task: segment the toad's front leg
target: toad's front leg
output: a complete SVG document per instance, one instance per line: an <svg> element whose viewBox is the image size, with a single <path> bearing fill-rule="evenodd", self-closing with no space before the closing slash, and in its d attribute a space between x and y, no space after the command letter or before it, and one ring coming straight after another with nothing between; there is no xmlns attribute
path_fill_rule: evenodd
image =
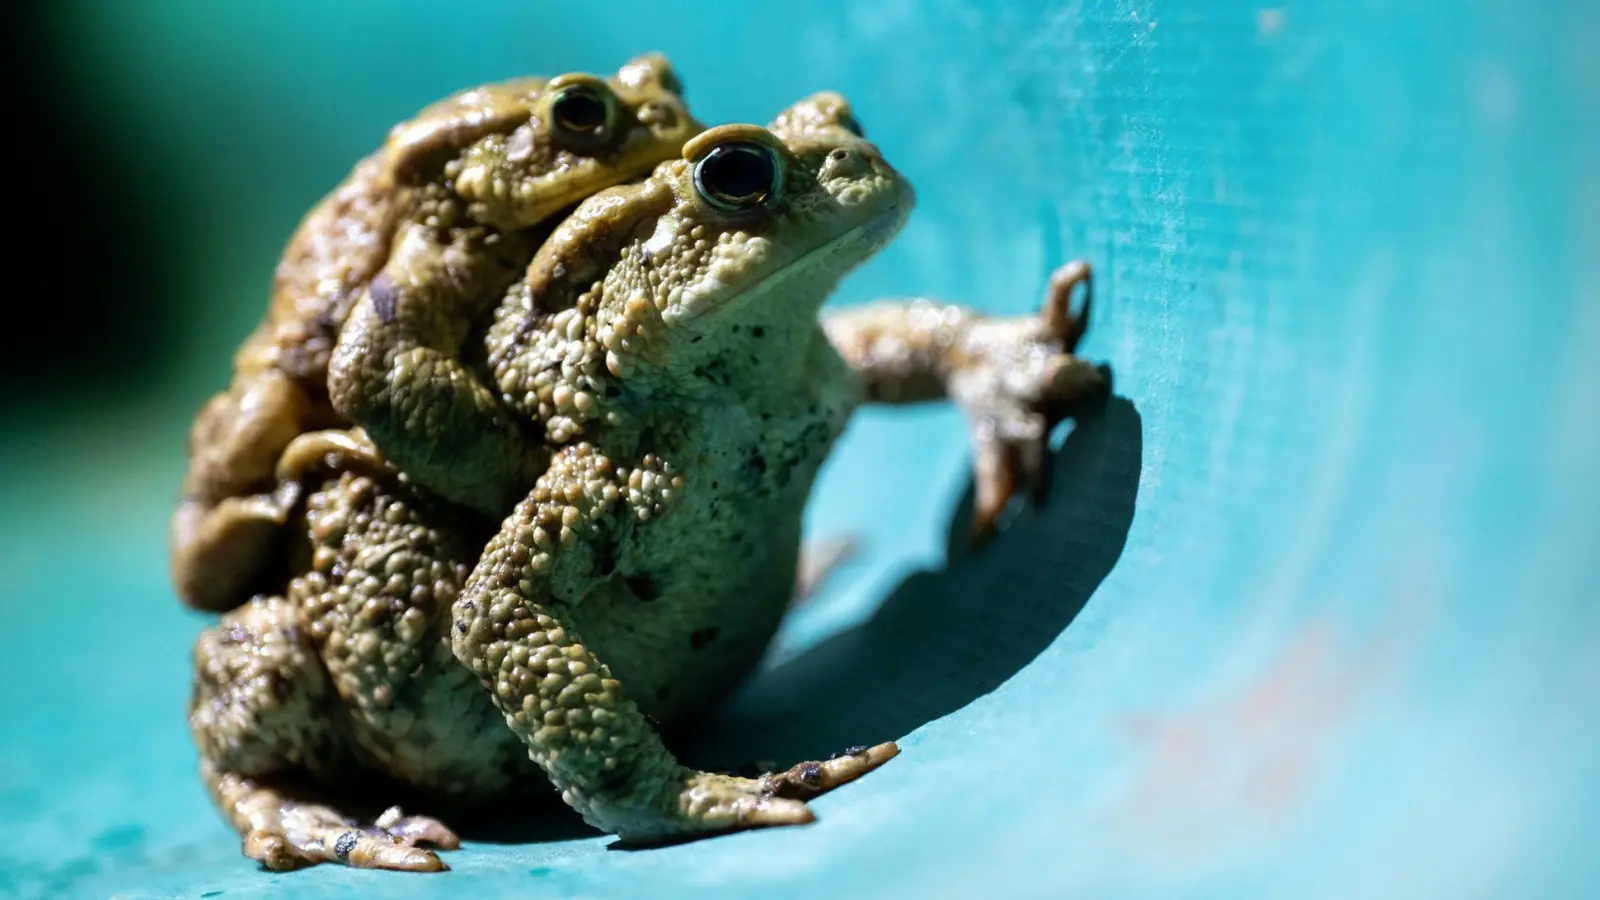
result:
<svg viewBox="0 0 1600 900"><path fill-rule="evenodd" d="M1075 261L1060 267L1053 275L1039 315L1014 318L988 318L968 309L919 299L900 303L886 302L830 313L822 321L830 342L858 376L863 397L870 402L905 404L941 399L952 399L966 414L973 437L975 488L973 536L986 540L1012 496L1022 491L1043 499L1049 469L1044 463L1051 429L1062 420L1110 394L1110 371L1072 355L1087 328L1093 278L1087 262ZM1080 285L1085 298L1081 311L1073 315L1070 297Z"/></svg>
<svg viewBox="0 0 1600 900"><path fill-rule="evenodd" d="M814 819L803 799L846 783L883 763L898 751L889 743L825 761L804 763L782 774L751 779L697 771L679 763L606 665L585 644L573 624L572 605L580 600L558 586L584 584L594 561L586 542L627 514L627 475L592 447L582 444L565 448L487 548L454 609L453 650L485 685L513 730L528 744L530 756L548 775L566 801L592 825L630 842L649 843L756 827L804 824Z"/></svg>
<svg viewBox="0 0 1600 900"><path fill-rule="evenodd" d="M497 396L461 358L469 335L484 308L519 274L532 252L533 238L524 234L481 235L466 231L442 242L432 229L417 225L404 230L396 240L394 253L354 306L329 362L328 387L333 408L363 429L375 451L419 484L449 501L498 517L526 487L530 456L520 430Z"/></svg>

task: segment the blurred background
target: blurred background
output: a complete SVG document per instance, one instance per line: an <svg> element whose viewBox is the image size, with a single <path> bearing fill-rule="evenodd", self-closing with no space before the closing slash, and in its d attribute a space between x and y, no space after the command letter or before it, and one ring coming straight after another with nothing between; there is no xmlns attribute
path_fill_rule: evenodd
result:
<svg viewBox="0 0 1600 900"><path fill-rule="evenodd" d="M367 890L653 896L706 888L778 896L996 893L1007 896L1580 897L1600 890L1592 838L1600 824L1600 309L1600 9L1581 0L1378 3L901 0L750 5L379 2L128 3L64 0L6 7L20 247L8 323L0 339L0 814L14 825L0 868L0 896L178 896ZM826 471L807 524L815 535L861 534L868 551L786 626L761 677L684 752L707 759L798 758L872 740L903 738L900 760L817 804L819 824L642 853L605 853L606 839L576 832L468 845L445 878L399 880L327 867L280 877L254 869L202 794L184 721L189 645L208 619L181 611L166 579L165 536L191 414L228 380L232 351L263 314L275 259L299 218L399 121L451 90L515 75L610 70L651 48L670 55L702 120L767 122L784 105L821 88L844 91L870 136L918 188L918 208L902 237L842 286L836 304L924 293L1009 315L1034 310L1051 269L1081 256L1098 271L1095 317L1082 353L1113 365L1120 400L1063 439L1053 503L1019 513L992 554L946 553L967 491L966 433L947 408L864 412Z"/></svg>

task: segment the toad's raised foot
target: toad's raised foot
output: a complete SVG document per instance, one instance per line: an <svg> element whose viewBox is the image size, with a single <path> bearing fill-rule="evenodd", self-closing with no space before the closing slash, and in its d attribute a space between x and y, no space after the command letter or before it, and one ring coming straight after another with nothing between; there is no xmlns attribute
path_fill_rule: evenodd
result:
<svg viewBox="0 0 1600 900"><path fill-rule="evenodd" d="M272 870L288 870L331 861L355 867L421 872L444 871L448 868L434 852L417 845L426 843L444 851L459 848L459 838L445 825L429 817L403 815L397 806L389 809L370 826L362 827L322 806L287 804L274 827L257 828L247 832L242 843L245 855Z"/></svg>
<svg viewBox="0 0 1600 900"><path fill-rule="evenodd" d="M1049 491L1048 445L1052 429L1064 419L1083 412L1110 396L1111 376L1108 366L1092 364L1072 355L1086 331L1092 300L1091 269L1084 261L1074 261L1060 267L1052 277L1039 314L1029 319L988 322L977 333L975 361L954 394L971 421L974 459L974 503L970 537L979 545L994 535L999 518L1014 495L1026 494L1036 503L1043 503ZM1081 285L1085 300L1076 315L1071 310L1071 296Z"/></svg>

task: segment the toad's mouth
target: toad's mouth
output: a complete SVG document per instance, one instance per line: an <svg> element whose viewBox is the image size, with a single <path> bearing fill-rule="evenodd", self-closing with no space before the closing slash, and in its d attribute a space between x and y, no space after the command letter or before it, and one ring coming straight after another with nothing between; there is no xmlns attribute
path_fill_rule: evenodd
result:
<svg viewBox="0 0 1600 900"><path fill-rule="evenodd" d="M826 242L782 264L739 291L687 310L683 310L677 318L683 322L692 322L706 315L739 305L750 296L772 290L781 285L787 285L815 271L848 250L854 250L834 271L833 277L819 285L820 293L827 295L841 278L884 246L902 227L909 212L909 204L898 200L877 214Z"/></svg>

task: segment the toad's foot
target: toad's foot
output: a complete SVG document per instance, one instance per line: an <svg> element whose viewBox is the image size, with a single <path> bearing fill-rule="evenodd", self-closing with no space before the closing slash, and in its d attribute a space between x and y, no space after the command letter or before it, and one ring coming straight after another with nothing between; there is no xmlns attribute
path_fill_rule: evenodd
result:
<svg viewBox="0 0 1600 900"><path fill-rule="evenodd" d="M691 777L686 790L678 797L679 812L698 818L708 826L702 830L668 834L633 834L619 831L623 847L647 847L733 831L811 823L815 817L805 802L865 775L899 754L899 747L891 741L868 747L853 747L826 760L801 762L782 772L762 774L752 778L725 774L697 773Z"/></svg>
<svg viewBox="0 0 1600 900"><path fill-rule="evenodd" d="M882 302L824 314L821 323L831 345L855 375L863 401L901 405L946 399L960 407L970 424L973 440L976 493L971 531L976 545L993 535L999 518L1015 494L1028 494L1041 501L1047 491L1045 457L1051 430L1060 421L1109 396L1110 372L1073 356L1087 328L1091 299L1091 270L1087 263L1075 260L1054 272L1040 313L1030 316L994 319L965 308L921 298L905 302ZM1082 310L1072 313L1071 296L1081 284L1084 296Z"/></svg>
<svg viewBox="0 0 1600 900"><path fill-rule="evenodd" d="M1036 502L1044 502L1049 488L1047 458L1051 430L1064 419L1110 396L1110 370L1071 355L1086 330L1092 296L1089 264L1077 260L1058 269L1052 277L1040 313L1034 317L976 322L966 336L962 362L949 377L950 396L968 416L973 440L975 493L971 533L975 543L982 543L994 534L997 522L1014 495L1027 494ZM1072 293L1081 284L1085 298L1081 311L1074 316L1070 306Z"/></svg>
<svg viewBox="0 0 1600 900"><path fill-rule="evenodd" d="M433 818L404 815L398 807L392 807L367 826L343 816L330 807L291 799L278 791L232 773L206 772L207 780L218 803L241 832L244 854L272 870L283 871L326 862L342 863L353 867L425 872L445 871L447 867L435 853L417 845L426 843L444 851L459 848L459 839L451 830Z"/></svg>

